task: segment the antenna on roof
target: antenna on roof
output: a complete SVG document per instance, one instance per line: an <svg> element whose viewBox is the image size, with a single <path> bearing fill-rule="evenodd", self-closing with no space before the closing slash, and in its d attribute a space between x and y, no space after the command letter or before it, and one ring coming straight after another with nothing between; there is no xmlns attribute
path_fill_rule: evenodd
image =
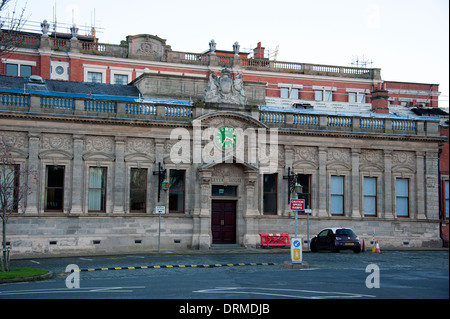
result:
<svg viewBox="0 0 450 319"><path fill-rule="evenodd" d="M56 6L56 1L53 7L53 16L54 26L53 24L54 30L54 34L56 38L57 21Z"/></svg>
<svg viewBox="0 0 450 319"><path fill-rule="evenodd" d="M352 57L352 61L350 64L359 68L367 68L367 65L370 65L371 68L373 64L373 61L371 60L366 60L363 55L362 59L359 58L359 56L354 56Z"/></svg>

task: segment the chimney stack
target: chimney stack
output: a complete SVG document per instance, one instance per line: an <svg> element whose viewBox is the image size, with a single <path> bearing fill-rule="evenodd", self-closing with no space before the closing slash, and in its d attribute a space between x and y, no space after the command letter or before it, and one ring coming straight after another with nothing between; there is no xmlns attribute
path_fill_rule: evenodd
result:
<svg viewBox="0 0 450 319"><path fill-rule="evenodd" d="M374 85L374 89L371 93L371 97L372 109L373 112L381 114L389 114L388 100L389 96L388 92L386 89L386 84L384 83L380 83L375 86Z"/></svg>
<svg viewBox="0 0 450 319"><path fill-rule="evenodd" d="M265 48L263 47L261 47L261 42L258 42L257 46L258 47L254 48L254 52L253 57L256 59L264 59L264 54Z"/></svg>

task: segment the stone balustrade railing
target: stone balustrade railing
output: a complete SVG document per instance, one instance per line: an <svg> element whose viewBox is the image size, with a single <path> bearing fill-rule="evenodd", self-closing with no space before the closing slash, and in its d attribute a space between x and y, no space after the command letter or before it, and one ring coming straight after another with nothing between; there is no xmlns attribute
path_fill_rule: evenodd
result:
<svg viewBox="0 0 450 319"><path fill-rule="evenodd" d="M201 115L212 111L203 105L195 106L188 102L180 102L179 105L166 103L162 100L158 102L140 101L134 100L126 101L112 98L111 100L65 96L42 95L13 93L0 90L0 111L40 114L53 114L75 116L107 117L125 119L181 121L189 122ZM262 107L257 110L253 109L251 115L269 127L288 128L296 129L336 131L360 133L369 133L429 136L439 136L439 121L431 118L388 116L383 117L363 114L344 115L322 112L315 114L311 111L305 112L298 110L269 110Z"/></svg>
<svg viewBox="0 0 450 319"><path fill-rule="evenodd" d="M162 62L171 62L189 64L211 65L225 67L232 67L236 65L244 69L260 70L317 75L364 78L371 79L381 79L380 69L376 68L363 68L338 66L276 61L265 59L249 59L237 56L229 56L202 54L168 50L166 56L162 58ZM36 35L17 35L13 44L19 47L38 48L45 46L58 51L73 51L90 54L110 56L124 58L129 57L129 49L127 44L119 45L73 40L57 38L43 37Z"/></svg>

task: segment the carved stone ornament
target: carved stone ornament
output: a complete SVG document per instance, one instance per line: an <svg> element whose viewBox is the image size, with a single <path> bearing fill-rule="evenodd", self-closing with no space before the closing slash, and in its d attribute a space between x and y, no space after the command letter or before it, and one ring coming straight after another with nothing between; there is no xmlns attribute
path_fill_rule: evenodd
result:
<svg viewBox="0 0 450 319"><path fill-rule="evenodd" d="M247 103L247 99L245 93L243 82L243 78L242 74L237 74L233 80L230 70L226 68L222 70L220 78L212 71L210 72L209 83L206 91L205 98L205 102L219 103L223 103L236 104L243 105Z"/></svg>

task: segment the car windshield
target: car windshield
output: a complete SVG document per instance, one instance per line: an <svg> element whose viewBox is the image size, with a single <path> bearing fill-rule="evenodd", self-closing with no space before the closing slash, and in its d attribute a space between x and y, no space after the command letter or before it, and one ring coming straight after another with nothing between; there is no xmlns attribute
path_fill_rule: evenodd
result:
<svg viewBox="0 0 450 319"><path fill-rule="evenodd" d="M350 229L339 229L337 230L336 231L336 235L345 236L356 236L354 232Z"/></svg>

